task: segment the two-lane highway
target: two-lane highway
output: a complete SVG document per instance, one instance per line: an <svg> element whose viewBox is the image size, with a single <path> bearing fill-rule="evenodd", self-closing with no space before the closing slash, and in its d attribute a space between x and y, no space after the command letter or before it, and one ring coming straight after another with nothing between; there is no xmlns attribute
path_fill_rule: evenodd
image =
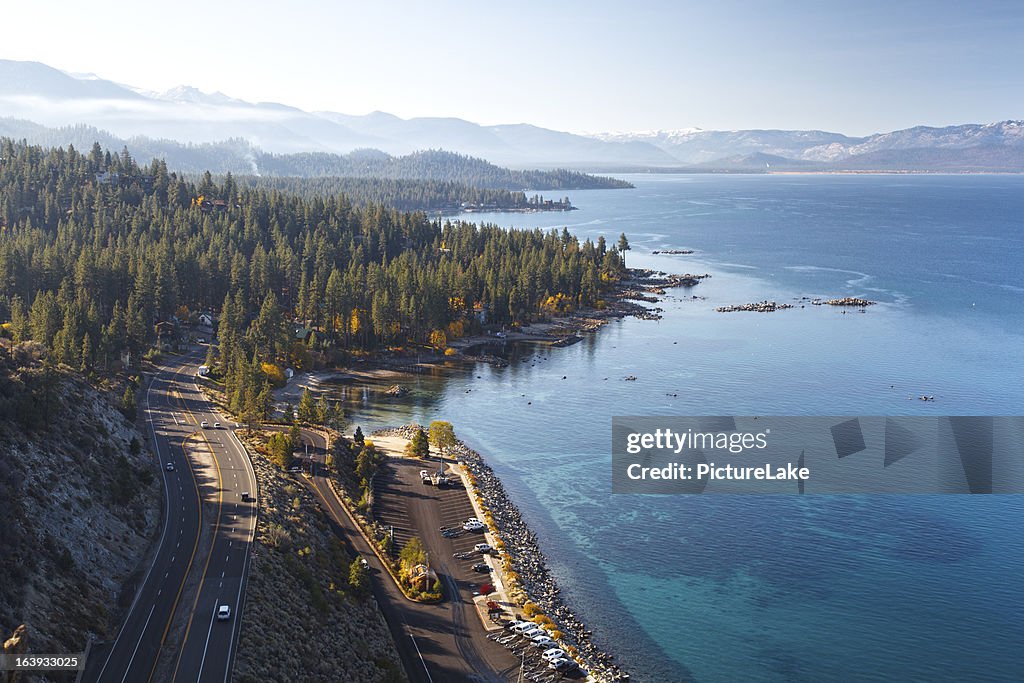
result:
<svg viewBox="0 0 1024 683"><path fill-rule="evenodd" d="M191 354L177 358L152 376L143 403L151 447L160 463L165 495L161 535L155 554L114 643L95 647L81 680L119 683L158 680L227 682L237 642L249 553L256 522L256 503L241 501L242 491L256 495L255 476L242 445L199 390L193 379L200 356ZM213 613L222 603L230 606L230 619L217 621ZM224 425L219 429L211 428L218 421Z"/></svg>

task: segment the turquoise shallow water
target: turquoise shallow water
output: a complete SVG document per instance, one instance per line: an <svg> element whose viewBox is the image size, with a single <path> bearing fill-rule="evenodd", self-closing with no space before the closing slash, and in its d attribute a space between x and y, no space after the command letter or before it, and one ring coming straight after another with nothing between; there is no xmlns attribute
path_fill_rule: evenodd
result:
<svg viewBox="0 0 1024 683"><path fill-rule="evenodd" d="M577 192L571 198L582 209L568 214L473 216L513 227L567 227L582 237L630 235L629 264L713 274L692 292L672 292L662 321L620 320L568 349L515 349L509 368L463 368L417 378L410 397L388 400L375 391L351 392L357 423L367 426L450 418L465 441L486 455L535 530L570 603L638 681L1017 681L1024 670L1024 533L1024 503L1019 496L747 496L656 497L610 495L610 418L618 414L1020 414L1024 405L1024 224L1024 177L1001 176L635 176L636 190ZM817 306L768 314L717 314L713 307L771 298L782 302L802 296L863 296L881 302L860 315ZM693 256L651 256L651 249L695 248ZM936 395L936 402L917 401L920 394Z"/></svg>

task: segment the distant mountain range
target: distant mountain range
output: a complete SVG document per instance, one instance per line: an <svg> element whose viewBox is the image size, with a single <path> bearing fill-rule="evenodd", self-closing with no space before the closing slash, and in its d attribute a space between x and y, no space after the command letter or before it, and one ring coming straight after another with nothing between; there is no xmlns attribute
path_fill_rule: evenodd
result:
<svg viewBox="0 0 1024 683"><path fill-rule="evenodd" d="M936 128L920 127L857 138L824 131L751 130L741 131L687 130L579 135L522 124L484 126L456 118L401 118L380 111L360 116L331 112L308 112L279 103L249 103L218 92L210 95L185 85L157 94L90 75L72 75L39 63L0 60L0 115L57 128L84 124L108 131L122 139L140 138L172 140L196 145L244 140L250 147L270 153L322 152L340 154L368 148L399 156L426 149L445 149L514 167L565 167L601 170L763 171L767 170L1024 171L1024 121L1007 121Z"/></svg>
<svg viewBox="0 0 1024 683"><path fill-rule="evenodd" d="M599 135L600 140L649 143L670 154L687 167L711 169L830 170L1024 171L1024 121L1003 121L989 124L968 124L938 128L921 126L858 138L822 131L749 130L741 131L705 131L696 129Z"/></svg>
<svg viewBox="0 0 1024 683"><path fill-rule="evenodd" d="M91 126L81 125L51 129L23 119L0 118L0 136L46 147L73 146L82 151L88 151L94 143L115 153L126 147L135 159L143 163L154 158L163 159L170 170L188 173L234 174L241 176L370 179L405 181L410 180L452 183L469 188L516 191L548 191L631 188L631 184L611 177L599 176L563 169L535 170L515 170L503 168L481 159L442 150L424 150L400 156L393 156L375 149L359 149L346 154L307 152L287 154L267 153L243 139L232 139L214 143L195 144L138 137L123 139Z"/></svg>

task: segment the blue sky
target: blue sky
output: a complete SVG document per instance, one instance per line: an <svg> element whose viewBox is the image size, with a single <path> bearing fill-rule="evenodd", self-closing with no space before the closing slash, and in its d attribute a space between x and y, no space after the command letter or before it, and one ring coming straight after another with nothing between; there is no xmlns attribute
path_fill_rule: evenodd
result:
<svg viewBox="0 0 1024 683"><path fill-rule="evenodd" d="M19 2L4 9L5 36L0 58L40 61L68 71L96 73L105 78L159 91L183 83L253 101L278 101L308 109L360 114L379 109L402 116L455 116L486 124L526 122L570 132L683 128L814 128L859 135L907 127L1024 118L1024 2L793 1L789 2L556 2L362 2L227 0L164 3L58 0L44 3Z"/></svg>

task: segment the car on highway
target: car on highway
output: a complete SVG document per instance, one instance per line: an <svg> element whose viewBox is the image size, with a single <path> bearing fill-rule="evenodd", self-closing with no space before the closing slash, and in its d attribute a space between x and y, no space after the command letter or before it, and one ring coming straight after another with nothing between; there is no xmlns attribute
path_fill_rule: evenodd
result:
<svg viewBox="0 0 1024 683"><path fill-rule="evenodd" d="M173 462L167 462L165 466L166 471L174 471L175 467Z"/></svg>
<svg viewBox="0 0 1024 683"><path fill-rule="evenodd" d="M230 606L223 604L218 607L216 616L218 621L225 621L230 619L231 615L231 611Z"/></svg>
<svg viewBox="0 0 1024 683"><path fill-rule="evenodd" d="M244 502L254 502L254 499L248 491L243 491L241 494L241 500Z"/></svg>
<svg viewBox="0 0 1024 683"><path fill-rule="evenodd" d="M206 420L202 421L200 425L202 429L206 429L209 428L209 424Z"/></svg>
<svg viewBox="0 0 1024 683"><path fill-rule="evenodd" d="M485 563L477 563L472 566L473 571L483 573L487 573L491 571L490 566Z"/></svg>
<svg viewBox="0 0 1024 683"><path fill-rule="evenodd" d="M214 426L215 429L220 429L221 427L221 423L217 422L215 422L213 426Z"/></svg>

